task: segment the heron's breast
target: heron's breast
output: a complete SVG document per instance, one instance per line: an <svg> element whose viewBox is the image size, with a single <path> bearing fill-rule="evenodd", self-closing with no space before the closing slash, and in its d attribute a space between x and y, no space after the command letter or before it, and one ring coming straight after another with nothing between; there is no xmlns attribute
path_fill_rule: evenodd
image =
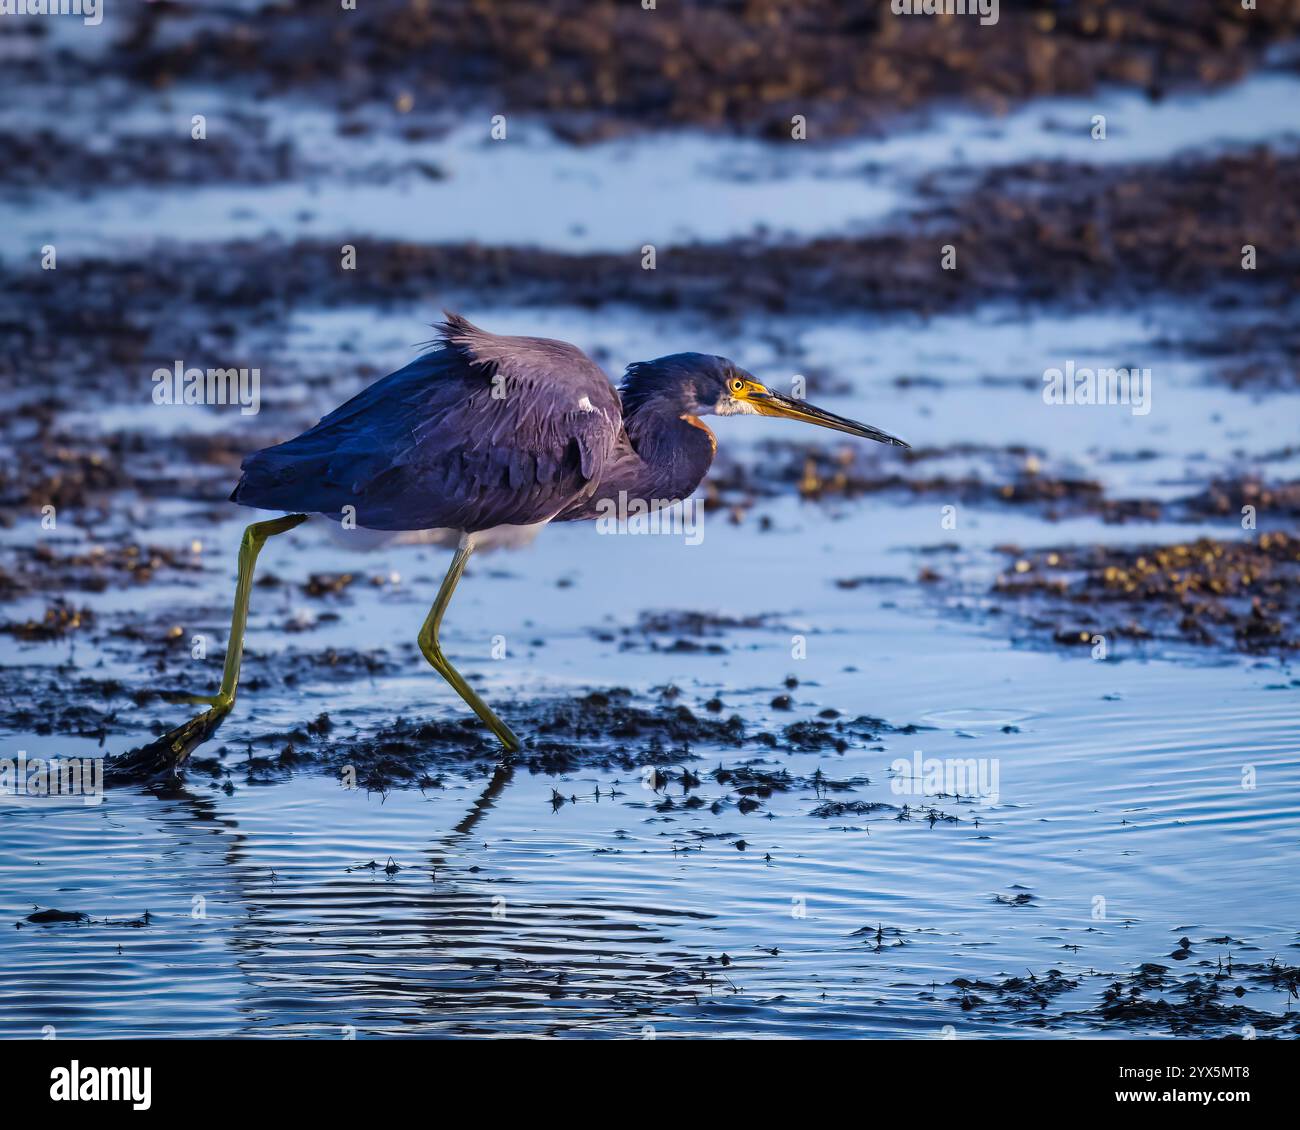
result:
<svg viewBox="0 0 1300 1130"><path fill-rule="evenodd" d="M717 440L715 435L709 427L697 416L689 414L684 414L680 418L691 426L704 432L710 443L713 454L717 453Z"/></svg>

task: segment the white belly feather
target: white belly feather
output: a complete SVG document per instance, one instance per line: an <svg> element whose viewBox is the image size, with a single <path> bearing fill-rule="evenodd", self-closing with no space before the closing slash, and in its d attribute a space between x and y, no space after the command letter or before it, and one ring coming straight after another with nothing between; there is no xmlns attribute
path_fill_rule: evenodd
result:
<svg viewBox="0 0 1300 1130"><path fill-rule="evenodd" d="M431 545L447 548L457 548L466 536L462 530L446 528L406 531L377 531L359 527L345 528L338 522L319 516L314 516L312 521L325 526L332 542L338 546L360 552L370 552L392 545ZM550 522L547 520L526 525L501 525L470 534L473 547L477 552L522 548L531 543L540 531Z"/></svg>

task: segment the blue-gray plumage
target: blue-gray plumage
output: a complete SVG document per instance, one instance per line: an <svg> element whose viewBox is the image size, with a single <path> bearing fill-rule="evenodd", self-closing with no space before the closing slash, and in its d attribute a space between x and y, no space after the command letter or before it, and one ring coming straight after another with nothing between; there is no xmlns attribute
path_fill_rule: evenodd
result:
<svg viewBox="0 0 1300 1130"><path fill-rule="evenodd" d="M603 371L578 348L556 340L489 335L456 315L447 315L441 347L371 385L300 436L247 457L232 500L261 509L306 511L341 520L348 505L361 528L389 531L443 528L472 533L503 525L527 525L547 521L591 492L614 454L621 427L619 400Z"/></svg>
<svg viewBox="0 0 1300 1130"><path fill-rule="evenodd" d="M373 384L295 439L249 455L231 499L243 505L293 513L248 527L241 547L239 581L221 690L203 699L212 709L162 738L177 763L213 731L234 703L254 564L266 538L290 529L314 514L378 531L444 531L458 537L457 553L418 638L424 655L512 752L520 742L443 656L437 636L442 616L474 548L504 531L532 530L547 522L594 519L603 500L637 500L650 506L687 498L705 478L717 447L713 433L699 420L702 415L758 414L796 419L897 446L908 446L888 434L770 390L725 357L685 352L629 366L619 395L600 368L578 348L558 340L492 335L449 313L437 348Z"/></svg>

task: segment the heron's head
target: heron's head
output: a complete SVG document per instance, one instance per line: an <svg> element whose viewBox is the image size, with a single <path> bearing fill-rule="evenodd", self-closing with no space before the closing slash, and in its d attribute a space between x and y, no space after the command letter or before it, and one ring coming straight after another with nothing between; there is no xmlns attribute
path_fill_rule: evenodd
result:
<svg viewBox="0 0 1300 1130"><path fill-rule="evenodd" d="M910 444L872 426L841 417L801 400L770 389L748 372L724 357L694 353L681 353L629 366L622 390L625 415L630 415L651 403L661 403L685 416L753 414L793 419L888 444L907 448Z"/></svg>

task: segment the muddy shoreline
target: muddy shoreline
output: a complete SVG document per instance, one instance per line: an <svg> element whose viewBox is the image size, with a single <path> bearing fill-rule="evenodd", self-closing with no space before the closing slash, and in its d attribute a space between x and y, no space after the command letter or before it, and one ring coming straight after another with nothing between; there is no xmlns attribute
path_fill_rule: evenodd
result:
<svg viewBox="0 0 1300 1130"><path fill-rule="evenodd" d="M293 308L407 302L452 294L527 305L624 306L736 319L761 311L808 315L840 312L936 314L1001 302L1091 308L1169 296L1194 298L1227 322L1221 344L1198 336L1197 349L1230 353L1250 344L1231 324L1234 313L1271 311L1288 357L1297 353L1290 316L1300 279L1300 204L1290 189L1300 178L1300 157L1259 147L1229 155L1183 158L1151 168L1024 165L995 170L882 234L819 238L800 243L747 240L663 248L656 271L640 270L640 254L588 254L472 244L428 245L373 239L363 241L364 271L341 271L337 242L264 240L154 248L146 260L94 257L77 263L76 272L19 271L14 283L33 317L0 321L0 336L15 348L35 348L52 336L105 339L116 347L118 360L151 331L152 321L123 325L117 299L124 295L143 305L223 311L275 321ZM234 327L210 320L189 332L230 335ZM940 259L945 246L956 248L956 269L944 270ZM1243 270L1243 245L1258 250L1254 267Z"/></svg>
<svg viewBox="0 0 1300 1130"><path fill-rule="evenodd" d="M540 17L534 4L512 0L487 6L459 0L434 5L377 0L330 19L303 0L260 10L254 29L244 12L194 14L184 6L161 3L134 8L108 55L60 58L60 67L94 83L111 74L159 90L180 79L247 83L264 94L292 91L326 99L340 110L387 104L399 118L451 103L487 102L503 112L550 113L565 137L584 142L621 132L689 125L788 139L794 114L806 117L810 136L830 137L882 128L899 114L952 98L992 111L1032 96L1087 93L1104 84L1132 87L1154 96L1237 80L1261 62L1270 46L1292 40L1300 29L1300 5L1285 0L1248 12L1232 0L1149 0L1139 8L1112 0L1077 0L1001 6L997 24L983 27L978 17L896 17L882 4L875 10L848 9L832 0L809 0L795 7L772 0L741 4L681 4L668 13L613 1L562 0ZM40 73L49 57L34 52L26 67Z"/></svg>

